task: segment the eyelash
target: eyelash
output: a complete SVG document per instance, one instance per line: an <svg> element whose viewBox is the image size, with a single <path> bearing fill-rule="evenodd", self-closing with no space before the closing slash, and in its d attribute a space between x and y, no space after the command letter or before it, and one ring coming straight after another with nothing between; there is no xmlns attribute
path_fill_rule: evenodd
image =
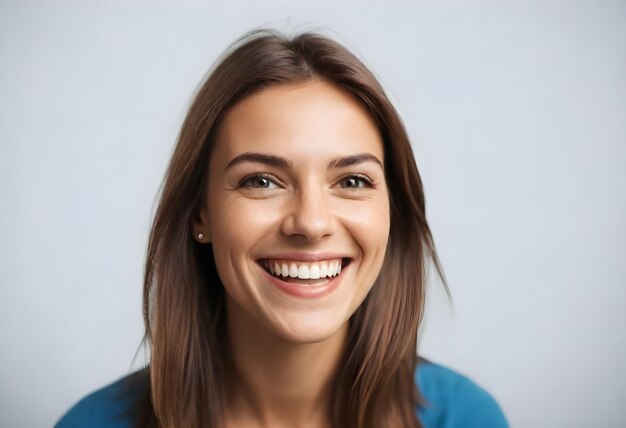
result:
<svg viewBox="0 0 626 428"><path fill-rule="evenodd" d="M247 176L240 181L239 183L239 187L257 188L262 189L264 188L262 187L255 187L248 185L246 185L246 182L250 182L256 179L265 179L277 184L275 179L272 178L270 174L264 173L254 173L254 174Z"/></svg>
<svg viewBox="0 0 626 428"><path fill-rule="evenodd" d="M347 179L355 179L363 181L365 184L364 188L365 187L373 188L375 187L375 183L374 182L371 178L366 175L358 173L350 173L348 174L343 176L339 181L343 181Z"/></svg>
<svg viewBox="0 0 626 428"><path fill-rule="evenodd" d="M256 187L246 184L256 179L265 179L270 181L277 185L279 185L274 178L270 174L264 173L255 173L245 177L239 182L239 187L245 187L252 188L265 189L262 187ZM340 178L339 182L349 179L355 179L360 180L365 183L365 187L371 188L375 188L375 182L371 178L366 175L358 173L349 173Z"/></svg>

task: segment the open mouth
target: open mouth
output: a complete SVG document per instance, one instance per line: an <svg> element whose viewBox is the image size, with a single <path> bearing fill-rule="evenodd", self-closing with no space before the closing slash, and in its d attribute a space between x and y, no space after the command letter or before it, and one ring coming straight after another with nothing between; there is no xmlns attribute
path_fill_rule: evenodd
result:
<svg viewBox="0 0 626 428"><path fill-rule="evenodd" d="M335 277L339 276L344 268L350 264L351 259L347 258L338 258L340 259L323 260L312 262L303 262L291 260L261 259L257 263L269 274L285 282L291 283L304 286L319 285L325 284Z"/></svg>

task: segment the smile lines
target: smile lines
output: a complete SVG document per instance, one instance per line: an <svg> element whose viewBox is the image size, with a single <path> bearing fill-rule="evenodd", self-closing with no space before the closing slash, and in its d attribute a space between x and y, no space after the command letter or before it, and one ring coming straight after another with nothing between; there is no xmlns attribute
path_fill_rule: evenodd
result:
<svg viewBox="0 0 626 428"><path fill-rule="evenodd" d="M317 279L336 276L341 273L342 265L342 259L327 260L318 262L298 262L282 260L273 260L263 259L261 262L262 265L268 272L277 277L287 277L303 279Z"/></svg>

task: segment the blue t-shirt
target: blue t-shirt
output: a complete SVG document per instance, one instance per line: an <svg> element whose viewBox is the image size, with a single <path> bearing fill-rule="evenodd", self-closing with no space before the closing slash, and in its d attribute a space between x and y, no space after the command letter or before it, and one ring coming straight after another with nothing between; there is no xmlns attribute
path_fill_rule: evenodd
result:
<svg viewBox="0 0 626 428"><path fill-rule="evenodd" d="M415 375L415 380L426 404L415 409L424 428L507 428L508 424L502 411L491 395L468 378L448 368L425 360L419 362ZM144 370L125 377L112 384L94 392L84 398L68 411L55 426L55 428L75 428L79 427L100 428L132 428L137 418L133 413L133 405L148 386L148 377Z"/></svg>

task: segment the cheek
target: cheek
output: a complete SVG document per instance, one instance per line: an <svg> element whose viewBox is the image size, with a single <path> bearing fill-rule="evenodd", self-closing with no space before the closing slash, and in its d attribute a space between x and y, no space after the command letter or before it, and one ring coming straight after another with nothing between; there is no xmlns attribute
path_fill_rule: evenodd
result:
<svg viewBox="0 0 626 428"><path fill-rule="evenodd" d="M275 219L272 210L261 209L258 202L227 194L219 194L211 200L210 219L213 251L218 274L226 291L241 307L245 307L251 302L256 300L254 287L245 286L254 280L250 277L254 261L250 257L251 252L260 241L272 230Z"/></svg>
<svg viewBox="0 0 626 428"><path fill-rule="evenodd" d="M230 197L218 194L211 201L211 227L214 251L221 252L224 257L231 257L235 259L239 259L246 256L263 237L275 228L279 211L275 205L264 201L252 200L235 196Z"/></svg>
<svg viewBox="0 0 626 428"><path fill-rule="evenodd" d="M359 206L352 205L343 210L343 221L353 238L366 254L363 255L366 257L376 257L381 250L384 252L388 241L390 226L390 213L388 203L386 199L382 198L378 201L369 201Z"/></svg>

